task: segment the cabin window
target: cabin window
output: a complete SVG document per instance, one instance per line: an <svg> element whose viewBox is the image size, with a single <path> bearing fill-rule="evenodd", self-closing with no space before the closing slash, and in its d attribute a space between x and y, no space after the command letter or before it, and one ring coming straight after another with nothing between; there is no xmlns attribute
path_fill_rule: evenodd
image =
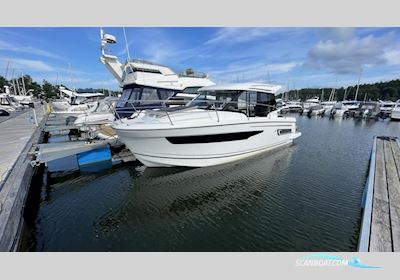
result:
<svg viewBox="0 0 400 280"><path fill-rule="evenodd" d="M1 103L0 104L3 105L10 105L9 101L5 98L2 98L0 99Z"/></svg>
<svg viewBox="0 0 400 280"><path fill-rule="evenodd" d="M122 95L119 99L116 107L124 107L130 96L132 89L124 89Z"/></svg>
<svg viewBox="0 0 400 280"><path fill-rule="evenodd" d="M184 89L183 92L186 93L194 94L198 94L198 89L201 87L188 87Z"/></svg>
<svg viewBox="0 0 400 280"><path fill-rule="evenodd" d="M225 142L243 140L247 139L258 134L262 133L262 131L249 131L245 132L230 133L218 134L207 135L189 136L167 137L166 138L170 143L175 144L197 144L206 143L221 142Z"/></svg>
<svg viewBox="0 0 400 280"><path fill-rule="evenodd" d="M133 88L132 92L130 94L129 98L129 102L136 103L137 103L137 100L139 100L141 91L141 88Z"/></svg>
<svg viewBox="0 0 400 280"><path fill-rule="evenodd" d="M142 95L142 96L141 100L145 101L149 100L150 101L158 100L157 89L153 88L143 88Z"/></svg>
<svg viewBox="0 0 400 280"><path fill-rule="evenodd" d="M159 89L158 91L159 95L159 99L162 100L166 100L170 97L174 95L175 92L173 90Z"/></svg>

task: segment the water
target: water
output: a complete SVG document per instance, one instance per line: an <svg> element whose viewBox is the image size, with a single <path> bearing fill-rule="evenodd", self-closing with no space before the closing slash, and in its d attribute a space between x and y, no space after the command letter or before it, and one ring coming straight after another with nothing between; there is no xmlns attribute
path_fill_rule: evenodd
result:
<svg viewBox="0 0 400 280"><path fill-rule="evenodd" d="M361 219L361 201L374 135L400 136L400 123L386 121L344 120L330 120L326 118L316 118L298 117L298 126L303 135L295 140L295 144L248 160L216 167L191 169L181 168L147 169L138 163L111 169L98 173L76 173L69 177L51 183L42 189L38 209L29 208L22 250L41 251L352 251L356 250Z"/></svg>

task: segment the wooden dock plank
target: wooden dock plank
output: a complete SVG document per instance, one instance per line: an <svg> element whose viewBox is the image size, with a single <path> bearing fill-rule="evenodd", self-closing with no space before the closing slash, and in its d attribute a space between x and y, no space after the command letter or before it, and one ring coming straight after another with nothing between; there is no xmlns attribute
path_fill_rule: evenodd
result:
<svg viewBox="0 0 400 280"><path fill-rule="evenodd" d="M384 140L377 138L376 157L375 175L374 182L374 193L372 214L370 243L369 247L369 251L386 252L392 251L392 242L389 212L389 200L387 190L387 188L385 161Z"/></svg>
<svg viewBox="0 0 400 280"><path fill-rule="evenodd" d="M394 251L400 251L400 182L398 170L400 166L396 164L396 160L400 162L400 158L396 157L398 148L399 148L397 142L393 140L386 140L384 146L385 144L385 154L386 172L388 189L389 201L390 219L391 223L392 241Z"/></svg>

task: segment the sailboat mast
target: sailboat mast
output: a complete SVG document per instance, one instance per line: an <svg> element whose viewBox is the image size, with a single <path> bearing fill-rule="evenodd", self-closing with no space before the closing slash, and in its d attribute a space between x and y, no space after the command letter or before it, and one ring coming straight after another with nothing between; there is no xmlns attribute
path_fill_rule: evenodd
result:
<svg viewBox="0 0 400 280"><path fill-rule="evenodd" d="M358 81L355 95L355 99L353 100L357 101L358 94L359 90L360 81L361 77L362 69L360 69L360 72Z"/></svg>
<svg viewBox="0 0 400 280"><path fill-rule="evenodd" d="M26 96L26 89L24 79L24 75L22 75L21 79L22 79L23 93L24 96Z"/></svg>
<svg viewBox="0 0 400 280"><path fill-rule="evenodd" d="M21 95L20 88L18 80L18 78L15 79L17 87L18 95Z"/></svg>

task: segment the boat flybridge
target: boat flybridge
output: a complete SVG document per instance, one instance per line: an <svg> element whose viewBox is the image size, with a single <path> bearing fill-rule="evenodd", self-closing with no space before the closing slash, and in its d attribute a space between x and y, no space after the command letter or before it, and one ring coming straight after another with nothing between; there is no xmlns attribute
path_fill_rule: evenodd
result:
<svg viewBox="0 0 400 280"><path fill-rule="evenodd" d="M138 160L148 167L166 167L177 166L200 167L217 165L239 160L288 144L302 134L296 130L296 118L283 117L278 115L275 104L275 94L280 87L275 85L263 84L242 83L238 84L215 85L201 88L197 97L184 106L149 110L138 110L132 118L117 119L112 125L122 142L128 147Z"/></svg>
<svg viewBox="0 0 400 280"><path fill-rule="evenodd" d="M114 35L106 34L101 28L101 55L100 60L113 75L123 89L122 95L116 105L116 114L120 117L129 117L135 112L135 108L148 109L160 108L168 98L170 106L184 105L198 95L198 88L206 86L215 85L206 74L193 71L192 69L188 69L181 73L177 73L168 67L157 63L136 59L128 59L124 64L120 62L116 56L106 53L105 45L117 43ZM130 101L135 100L135 102Z"/></svg>

